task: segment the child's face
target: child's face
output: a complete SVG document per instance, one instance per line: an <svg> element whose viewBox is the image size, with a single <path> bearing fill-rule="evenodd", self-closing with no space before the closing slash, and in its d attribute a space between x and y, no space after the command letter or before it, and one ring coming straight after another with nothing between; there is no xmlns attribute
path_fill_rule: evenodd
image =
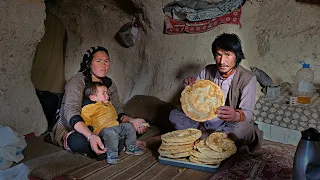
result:
<svg viewBox="0 0 320 180"><path fill-rule="evenodd" d="M109 102L109 98L108 91L107 87L103 86L98 86L97 89L97 93L95 95L91 95L90 99L97 102L104 102L105 104Z"/></svg>

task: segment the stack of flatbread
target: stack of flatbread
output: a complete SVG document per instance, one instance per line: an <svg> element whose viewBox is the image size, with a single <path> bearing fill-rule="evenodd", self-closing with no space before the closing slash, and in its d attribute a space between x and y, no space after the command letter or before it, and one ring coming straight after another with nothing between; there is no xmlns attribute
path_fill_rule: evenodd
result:
<svg viewBox="0 0 320 180"><path fill-rule="evenodd" d="M235 153L237 149L233 141L228 138L226 133L220 132L216 132L211 134L206 138L200 141L199 139L203 133L199 130L190 128L185 130L178 130L171 132L165 134L161 136L162 143L158 151L160 154L160 156L183 161L188 161L199 164L217 164L226 159Z"/></svg>
<svg viewBox="0 0 320 180"><path fill-rule="evenodd" d="M200 130L190 128L190 129L181 130L177 130L172 132L167 133L161 136L162 142L162 143L158 151L162 157L165 157L182 160L182 159L190 156L193 149L196 141L201 137L202 133Z"/></svg>
<svg viewBox="0 0 320 180"><path fill-rule="evenodd" d="M195 149L191 151L191 155L189 158L190 161L199 164L217 164L226 159L235 153L237 149L233 141L229 139L228 139L226 134L222 132L216 132L211 134L206 138L202 140L196 145L196 149Z"/></svg>
<svg viewBox="0 0 320 180"><path fill-rule="evenodd" d="M220 87L209 80L198 80L192 85L186 86L186 87L181 94L181 98L180 99L183 111L190 118L196 121L202 122L213 119L213 118L217 117L217 108L224 105L224 95Z"/></svg>

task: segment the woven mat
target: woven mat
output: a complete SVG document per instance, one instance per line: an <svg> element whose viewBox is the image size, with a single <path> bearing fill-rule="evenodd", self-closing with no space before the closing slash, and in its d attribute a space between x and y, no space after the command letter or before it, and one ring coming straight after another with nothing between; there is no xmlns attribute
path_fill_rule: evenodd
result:
<svg viewBox="0 0 320 180"><path fill-rule="evenodd" d="M276 143L269 141L264 141L262 148L253 154L249 154L246 152L239 152L221 164L219 172L215 173L206 172L182 168L160 164L157 161L158 154L156 151L160 144L159 138L150 138L147 142L149 148L142 156L136 156L121 154L121 161L115 165L110 165L103 161L97 162L89 165L71 173L67 176L69 179L86 180L93 180L116 179L122 180L126 179L147 180L182 179L182 180L197 179L197 180L202 179L220 180L225 179L235 180L239 179L265 179L282 180L291 179L294 151L295 153L295 146Z"/></svg>
<svg viewBox="0 0 320 180"><path fill-rule="evenodd" d="M94 162L96 162L96 160L89 158L79 154L74 154L64 150L58 152L47 155L42 156L25 162L25 164L29 167L30 171L30 176L37 177L44 180L50 180L54 178L74 171L78 169Z"/></svg>
<svg viewBox="0 0 320 180"><path fill-rule="evenodd" d="M66 179L61 176L63 176L73 172L83 167L88 166L90 167L91 165L95 167L96 164L105 164L105 161L98 162L94 159L89 158L85 156L78 154L71 153L65 150L60 150L60 151L37 157L26 161L25 164L29 167L30 171L30 177L36 179L38 178L42 180L49 180L54 179L58 177L58 179ZM138 138L141 140L147 140L154 136L159 135L160 133L159 129L153 126L145 133ZM43 151L40 149L34 149L34 148L30 150Z"/></svg>

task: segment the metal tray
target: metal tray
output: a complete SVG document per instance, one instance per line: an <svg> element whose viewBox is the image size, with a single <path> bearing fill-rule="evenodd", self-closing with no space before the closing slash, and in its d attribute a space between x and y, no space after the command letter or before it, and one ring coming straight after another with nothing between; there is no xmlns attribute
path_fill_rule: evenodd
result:
<svg viewBox="0 0 320 180"><path fill-rule="evenodd" d="M213 172L217 172L218 169L220 165L221 164L213 165L198 164L191 162L186 162L172 159L159 156L158 159L160 164L164 164L174 166L186 168L198 170L202 171Z"/></svg>

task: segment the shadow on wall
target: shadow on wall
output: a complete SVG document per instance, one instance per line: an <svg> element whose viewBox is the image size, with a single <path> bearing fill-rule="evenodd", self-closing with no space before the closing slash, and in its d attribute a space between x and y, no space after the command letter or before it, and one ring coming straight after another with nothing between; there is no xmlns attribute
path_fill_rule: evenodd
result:
<svg viewBox="0 0 320 180"><path fill-rule="evenodd" d="M178 81L180 81L180 88L177 89L171 99L170 102L171 103L175 106L178 107L180 106L180 101L181 93L183 90L183 80L188 77L190 77L192 76L196 78L196 77L199 73L202 67L200 64L196 64L192 63L193 64L185 64L181 66L179 70L176 74L175 76Z"/></svg>
<svg viewBox="0 0 320 180"><path fill-rule="evenodd" d="M164 133L169 132L173 130L173 127L169 121L169 115L171 111L175 108L172 104L165 102L157 98L152 96L140 95L136 95L133 97L128 101L127 102L124 107L124 112L130 116L136 118L140 117L148 121L151 125L155 125L160 128L161 132Z"/></svg>
<svg viewBox="0 0 320 180"><path fill-rule="evenodd" d="M127 13L133 15L135 15L135 13L142 13L142 9L139 8L135 6L134 5L130 0L114 0L114 2L116 5Z"/></svg>
<svg viewBox="0 0 320 180"><path fill-rule="evenodd" d="M192 76L196 77L199 73L201 68L200 64L195 64L191 63L193 64L186 64L182 65L176 75L177 80L178 79L181 79L181 82L184 78Z"/></svg>

